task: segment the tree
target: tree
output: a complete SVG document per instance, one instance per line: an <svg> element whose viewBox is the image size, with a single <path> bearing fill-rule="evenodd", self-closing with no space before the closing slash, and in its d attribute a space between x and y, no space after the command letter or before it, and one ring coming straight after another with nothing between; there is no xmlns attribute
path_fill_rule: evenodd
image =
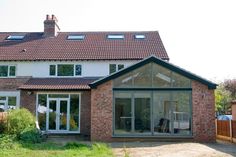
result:
<svg viewBox="0 0 236 157"><path fill-rule="evenodd" d="M236 79L230 79L232 80L229 79L227 80L225 80L223 84L224 84L224 88L230 92L231 93L231 97L232 99L236 99Z"/></svg>
<svg viewBox="0 0 236 157"><path fill-rule="evenodd" d="M231 95L233 94L230 91L226 89L224 85L225 82L220 84L219 85L215 91L215 110L220 114L226 114L226 113L230 107L230 103L232 99Z"/></svg>

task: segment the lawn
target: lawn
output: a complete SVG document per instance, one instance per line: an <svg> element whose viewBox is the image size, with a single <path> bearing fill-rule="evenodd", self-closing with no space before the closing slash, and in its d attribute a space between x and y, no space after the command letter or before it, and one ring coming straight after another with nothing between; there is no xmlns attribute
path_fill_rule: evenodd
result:
<svg viewBox="0 0 236 157"><path fill-rule="evenodd" d="M112 157L114 156L110 147L105 144L101 143L95 143L90 146L84 144L74 143L67 143L65 146L53 143L46 142L34 144L16 141L5 141L5 146L4 146L0 144L0 157L11 157L15 156L20 157L68 157L77 157Z"/></svg>

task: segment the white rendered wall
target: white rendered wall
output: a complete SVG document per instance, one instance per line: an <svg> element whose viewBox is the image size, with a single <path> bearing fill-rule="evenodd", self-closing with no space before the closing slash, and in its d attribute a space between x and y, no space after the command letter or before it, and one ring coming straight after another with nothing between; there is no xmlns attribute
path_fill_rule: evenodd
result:
<svg viewBox="0 0 236 157"><path fill-rule="evenodd" d="M109 75L109 64L124 64L125 68L137 62L139 61L136 61L111 61L107 61L103 60L105 61L44 61L24 62L0 62L0 65L16 65L16 77L21 76L44 77L56 77L54 76L49 76L49 65L54 64L78 64L82 65L82 75L78 77L96 77L105 76Z"/></svg>

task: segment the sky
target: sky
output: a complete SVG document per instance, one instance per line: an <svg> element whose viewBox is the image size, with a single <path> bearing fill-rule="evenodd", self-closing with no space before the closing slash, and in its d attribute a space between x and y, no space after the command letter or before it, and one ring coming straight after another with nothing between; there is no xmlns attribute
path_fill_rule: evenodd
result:
<svg viewBox="0 0 236 157"><path fill-rule="evenodd" d="M0 0L0 32L43 32L43 22L47 14L54 14L59 21L58 23L62 32L85 31L159 31L162 40L170 58L170 62L202 77L218 83L227 79L231 79L236 78L236 3L235 0Z"/></svg>

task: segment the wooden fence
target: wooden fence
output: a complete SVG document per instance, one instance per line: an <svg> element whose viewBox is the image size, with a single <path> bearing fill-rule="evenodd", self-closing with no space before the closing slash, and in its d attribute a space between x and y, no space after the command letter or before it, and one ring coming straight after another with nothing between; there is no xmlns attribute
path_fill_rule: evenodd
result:
<svg viewBox="0 0 236 157"><path fill-rule="evenodd" d="M0 123L4 122L6 120L7 112L0 112Z"/></svg>
<svg viewBox="0 0 236 157"><path fill-rule="evenodd" d="M230 121L220 120L216 120L216 132L217 138L227 140L234 142L236 142L236 121L232 120Z"/></svg>

